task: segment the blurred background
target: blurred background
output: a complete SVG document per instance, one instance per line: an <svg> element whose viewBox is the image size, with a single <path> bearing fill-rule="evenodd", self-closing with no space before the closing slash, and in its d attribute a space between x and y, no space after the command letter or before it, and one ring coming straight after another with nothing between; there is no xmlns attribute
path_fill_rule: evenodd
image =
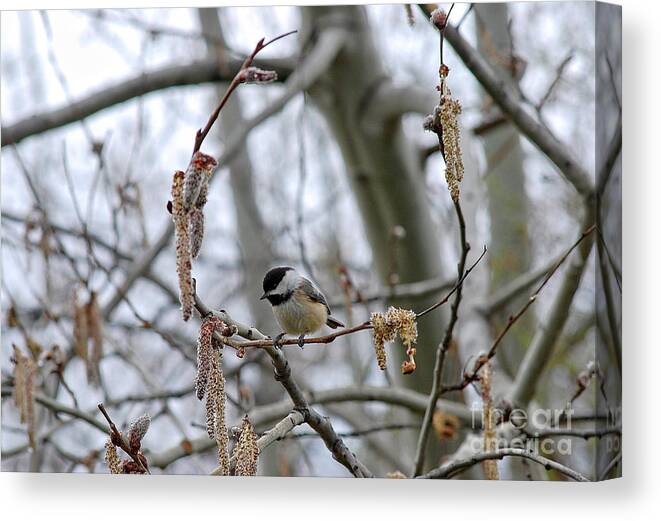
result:
<svg viewBox="0 0 661 521"><path fill-rule="evenodd" d="M103 460L104 424L95 404L104 402L119 428L147 411L154 418L143 445L153 473L208 474L216 465L215 443L205 436L203 404L194 397L198 319L182 322L167 207L173 171L187 168L197 128L203 127L244 57L260 38L298 30L259 53L256 65L279 71L278 83L239 87L201 149L224 160L211 181L204 244L192 270L203 301L272 336L279 332L268 305L259 299L264 272L276 265L293 265L323 289L335 316L352 326L392 304L418 311L439 300L455 283L460 252L457 222L435 134L422 131L422 121L438 102L439 34L418 6L373 5L346 7L287 7L3 12L1 20L2 96L2 471L107 472ZM507 118L446 41L443 61L451 68L447 83L464 108L461 117L465 178L460 188L472 263L486 245L489 253L467 282L443 380L457 383L477 354L486 352L510 315L521 307L543 276L580 235L594 207ZM619 19L584 2L454 5L450 21L543 126L599 185L599 172L619 120L620 51ZM528 386L518 386L515 405L564 410L583 380L587 388L570 405L596 429L619 401L619 309L602 296L618 301L621 167L616 156L598 204L603 240L588 242L556 273L530 311L512 328L494 360L494 402L510 399L527 351L545 345L548 355ZM443 307L419 322L418 369L412 376L401 376L402 345L388 345L388 371L378 370L369 331L343 337L328 345L285 348L296 377L351 448L378 477L395 470L410 473L439 343L449 315ZM224 358L230 425L240 425L242 416L288 400L265 354L251 349L242 360L228 352ZM283 476L347 476L312 430L303 425L261 453L259 474ZM463 450L482 408L479 391L472 386L445 396L436 417L427 459L429 469ZM613 436L572 439L572 453L548 455L597 480L613 458ZM37 363L32 440L13 400L15 346ZM77 348L73 325L84 306L94 310L97 333L86 357ZM502 479L563 479L560 475L518 462L499 462ZM255 427L259 435L280 419L270 418ZM479 466L462 477L482 478ZM388 397L375 397L375 390L388 389Z"/></svg>

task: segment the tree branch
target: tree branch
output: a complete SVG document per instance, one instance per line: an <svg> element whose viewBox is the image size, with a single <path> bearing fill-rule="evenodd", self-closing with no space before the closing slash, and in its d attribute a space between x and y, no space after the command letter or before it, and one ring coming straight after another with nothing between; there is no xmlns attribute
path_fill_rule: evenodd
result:
<svg viewBox="0 0 661 521"><path fill-rule="evenodd" d="M297 31L291 31L280 35L265 43L263 38L258 41L253 51L243 62L241 66L232 79L226 91L215 110L211 114L204 128L197 131L195 138L195 142L193 150L193 154L199 150L203 142L231 95L238 86L245 81L242 74L247 68L251 67L257 54L269 45L285 37L295 33Z"/></svg>
<svg viewBox="0 0 661 521"><path fill-rule="evenodd" d="M372 473L362 464L337 435L328 418L323 416L311 407L303 392L293 377L288 361L281 349L274 347L272 341L270 346L264 348L271 359L274 368L275 378L283 386L293 402L295 410L302 414L307 424L318 433L335 459L346 468L356 477L373 477ZM225 312L212 312L200 299L195 293L195 307L202 317L212 313L218 316L230 327L235 327L239 335L248 339L266 340L268 338L255 328L245 326L236 322Z"/></svg>
<svg viewBox="0 0 661 521"><path fill-rule="evenodd" d="M508 398L510 403L521 406L526 405L533 395L540 374L546 364L557 339L561 333L569 313L574 294L578 288L585 264L591 248L591 242L587 242L581 248L565 274L562 284L549 313L548 317L544 322L546 327L538 330L526 352L517 372L513 386ZM565 260L573 250L596 228L593 224L589 229L584 232L579 240L565 255L561 261Z"/></svg>
<svg viewBox="0 0 661 521"><path fill-rule="evenodd" d="M403 388L366 386L350 386L343 388L303 392L310 405L324 405L333 403L354 402L377 402L404 407L414 412L421 414L425 411L428 401L428 395ZM192 453L202 452L216 447L216 443L205 435L190 441L190 447L186 444L180 443L157 454L150 454L150 462L153 467L164 468L175 461ZM291 401L287 399L275 403L256 407L249 412L251 420L255 426L267 424L276 421L291 412ZM462 404L439 398L436 410L457 417L463 424L480 428L481 417L475 418L470 410Z"/></svg>
<svg viewBox="0 0 661 521"><path fill-rule="evenodd" d="M448 479L462 471L482 461L497 459L502 459L505 457L519 457L528 459L542 465L548 470L555 470L579 482L589 482L590 480L578 472L566 466L537 454L521 449L504 448L496 451L477 454L465 459L451 462L438 468L417 478L440 479Z"/></svg>
<svg viewBox="0 0 661 521"><path fill-rule="evenodd" d="M465 65L504 113L508 116L517 128L541 150L558 168L563 175L575 188L581 195L586 196L592 193L594 189L594 183L589 173L582 167L578 161L569 155L567 145L562 143L543 125L528 113L521 97L507 80L499 76L477 50L468 43L454 26L448 24L445 29L445 37ZM429 17L430 13L430 6L420 6Z"/></svg>
<svg viewBox="0 0 661 521"><path fill-rule="evenodd" d="M123 80L114 85L103 87L91 94L72 103L32 116L1 128L1 146L15 144L28 137L75 122L115 105L155 91L177 86L196 85L208 82L230 81L243 64L240 59L230 59L227 68L219 68L216 60L208 59L194 62L186 65L170 66L150 72L142 73L134 77ZM255 66L276 71L280 81L288 78L295 66L294 59L256 59Z"/></svg>
<svg viewBox="0 0 661 521"><path fill-rule="evenodd" d="M516 393L524 393L528 395L536 382L541 367L545 362L549 352L561 330L569 310L572 298L578 286L590 245L581 251L582 260L576 269L570 270L566 276L560 295L556 300L552 316L558 319L554 322L550 319L541 335L545 340L536 345L534 339L532 344L528 349L519 369L514 385L516 392L513 392L511 402L519 405L519 400L513 398L520 396ZM458 384L447 386L442 389L442 393L462 390L471 383L477 380L479 371L496 353L498 347L505 336L511 328L527 311L536 300L542 290L564 262L568 259L572 252L596 229L593 223L589 228L585 229L577 240L557 262L534 292L516 314L510 316L491 346L488 352L477 359L471 372L465 374L463 380Z"/></svg>
<svg viewBox="0 0 661 521"><path fill-rule="evenodd" d="M297 426L305 423L305 418L299 411L293 410L286 417L281 420L272 428L263 434L257 441L257 446L260 454L266 447L281 439ZM223 475L224 471L221 467L218 467L211 472L211 475ZM230 460L230 468L233 469L236 464L236 457L233 455Z"/></svg>

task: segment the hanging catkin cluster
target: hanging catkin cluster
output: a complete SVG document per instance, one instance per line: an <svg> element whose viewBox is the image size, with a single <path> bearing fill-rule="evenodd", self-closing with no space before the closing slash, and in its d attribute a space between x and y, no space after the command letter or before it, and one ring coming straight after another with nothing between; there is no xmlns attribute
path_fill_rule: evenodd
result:
<svg viewBox="0 0 661 521"><path fill-rule="evenodd" d="M483 366L480 379L482 400L483 404L483 435L484 451L491 452L497 450L496 425L492 403L491 386L491 380L492 374L491 365L488 360ZM491 480L499 480L499 475L497 463L495 460L485 460L482 464L486 479Z"/></svg>
<svg viewBox="0 0 661 521"><path fill-rule="evenodd" d="M225 380L222 369L222 345L213 337L216 331L226 335L232 333L231 328L227 328L224 322L218 317L214 315L207 315L202 321L198 338L196 388L196 396L200 401L206 396L206 426L208 436L217 441L219 462L223 475L229 475L229 439L226 426L225 411L226 400L225 385Z"/></svg>
<svg viewBox="0 0 661 521"><path fill-rule="evenodd" d="M441 97L440 111L439 113L446 168L446 179L450 192L452 198L455 203L459 201L459 184L463 179L464 169L460 141L460 132L459 128L458 117L461 112L461 103L456 99L452 98L449 92Z"/></svg>
<svg viewBox="0 0 661 521"><path fill-rule="evenodd" d="M29 442L31 447L35 447L34 397L35 380L37 371L37 366L33 359L26 355L14 344L14 354L13 358L15 363L13 397L20 414L20 422L27 425Z"/></svg>
<svg viewBox="0 0 661 521"><path fill-rule="evenodd" d="M89 300L82 305L79 301L78 291L74 291L73 302L73 325L74 351L81 359L85 361L88 383L98 385L100 380L99 366L103 353L103 323L95 291L90 292Z"/></svg>
<svg viewBox="0 0 661 521"><path fill-rule="evenodd" d="M403 362L401 369L403 374L409 374L415 370L415 354L416 350L415 345L417 338L417 332L416 315L413 311L400 308L396 308L391 306L384 315L383 313L372 313L371 318L371 324L373 328L373 337L378 366L382 370L386 370L386 360L385 343L394 341L398 334L407 350L408 359Z"/></svg>
<svg viewBox="0 0 661 521"><path fill-rule="evenodd" d="M208 195L208 185L213 170L217 163L213 157L198 151L192 157L186 172L178 171L174 173L171 193L172 201L172 215L175 226L176 265L178 277L183 320L187 321L191 317L194 301L191 273L192 259L197 257L201 249L204 232L204 219L203 208L207 201Z"/></svg>
<svg viewBox="0 0 661 521"><path fill-rule="evenodd" d="M255 476L257 472L257 467L259 451L257 444L257 438L251 423L246 415L243 420L239 439L234 450L234 455L236 459L236 464L235 475L240 476Z"/></svg>
<svg viewBox="0 0 661 521"><path fill-rule="evenodd" d="M460 193L459 184L463 180L464 168L461 147L461 140L459 122L458 118L462 110L460 101L452 97L446 81L449 69L444 63L439 69L440 83L438 89L441 93L440 102L434 109L433 114L427 116L423 123L423 129L437 134L446 165L445 176L449 191L454 202L458 202ZM442 13L437 16L438 23L434 22L440 29L444 27L446 20L442 11L436 10Z"/></svg>
<svg viewBox="0 0 661 521"><path fill-rule="evenodd" d="M213 354L210 370L206 404L207 418L207 430L210 437L215 438L217 447L219 465L222 470L222 475L229 475L230 466L229 455L229 438L226 423L226 404L225 381L224 375L222 371L222 351L216 349Z"/></svg>
<svg viewBox="0 0 661 521"><path fill-rule="evenodd" d="M175 229L175 243L176 269L178 277L179 287L179 294L182 311L183 320L186 321L191 317L194 301L194 299L191 276L191 262L187 215L184 204L184 172L178 170L174 175L171 193L172 199L172 213Z"/></svg>
<svg viewBox="0 0 661 521"><path fill-rule="evenodd" d="M201 322L197 348L197 372L195 384L196 386L196 395L199 400L203 400L207 388L209 375L213 359L214 347L214 333L223 329L225 325L220 318L214 315L207 315Z"/></svg>
<svg viewBox="0 0 661 521"><path fill-rule="evenodd" d="M108 468L112 474L123 474L122 464L119 457L115 446L109 438L104 445L106 450L104 460Z"/></svg>

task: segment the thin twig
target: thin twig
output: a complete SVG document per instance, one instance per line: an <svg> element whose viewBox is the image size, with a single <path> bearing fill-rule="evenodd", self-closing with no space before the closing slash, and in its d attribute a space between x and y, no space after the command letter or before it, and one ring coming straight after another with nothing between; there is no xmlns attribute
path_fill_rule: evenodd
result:
<svg viewBox="0 0 661 521"><path fill-rule="evenodd" d="M414 467L412 474L413 477L421 474L423 470L427 445L434 412L441 393L444 362L452 341L454 328L458 319L458 313L462 295L461 286L459 286L451 307L451 316L443 338L437 349L432 386L428 404L418 438ZM461 281L465 276L465 266L470 247L466 237L466 225L459 201L455 201L454 206L457 214L460 236L461 257L458 266L458 280Z"/></svg>
<svg viewBox="0 0 661 521"><path fill-rule="evenodd" d="M99 403L97 406L105 418L109 425L109 433L111 440L114 445L119 447L128 455L129 455L142 471L148 474L151 474L145 459L140 457L138 453L134 451L129 447L121 433L117 428L110 417L103 404Z"/></svg>
<svg viewBox="0 0 661 521"><path fill-rule="evenodd" d="M452 391L457 391L462 390L470 384L478 379L478 373L485 363L492 358L496 354L496 350L507 333L511 328L526 312L536 300L542 290L557 271L570 255L581 243L588 236L597 228L594 224L585 230L577 240L557 262L554 266L547 274L541 283L518 312L508 318L507 322L492 344L488 352L477 359L472 372L465 374L463 379L460 383L443 387L441 394Z"/></svg>
<svg viewBox="0 0 661 521"><path fill-rule="evenodd" d="M211 114L204 128L197 131L195 138L195 142L193 150L193 154L199 150L203 142L227 101L233 92L239 85L242 81L242 74L244 70L251 66L257 54L269 45L285 37L298 32L295 30L277 36L265 43L263 38L259 40L251 54L246 58L241 67L232 80L226 91L215 110Z"/></svg>
<svg viewBox="0 0 661 521"><path fill-rule="evenodd" d="M195 292L195 307L202 317L212 313L220 317L226 325L235 330L241 336L248 339L256 338L268 344L264 348L271 359L274 368L275 378L283 386L293 403L295 410L302 414L307 424L319 434L333 457L356 477L373 477L372 473L354 454L337 435L329 419L321 414L312 407L294 378L288 361L282 350L274 346L272 341L254 327L248 327L235 321L224 311L216 312L207 307ZM225 338L215 333L216 337Z"/></svg>

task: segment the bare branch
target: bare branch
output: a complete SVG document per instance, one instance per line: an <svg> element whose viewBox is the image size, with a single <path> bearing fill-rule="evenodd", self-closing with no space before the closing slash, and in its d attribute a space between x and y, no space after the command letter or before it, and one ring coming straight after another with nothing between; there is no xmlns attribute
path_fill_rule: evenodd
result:
<svg viewBox="0 0 661 521"><path fill-rule="evenodd" d="M454 26L448 24L445 29L445 37L469 70L501 109L512 121L522 133L534 143L558 168L563 175L576 189L581 194L586 196L592 193L594 189L594 184L589 173L582 167L578 161L569 155L567 146L559 141L548 129L527 112L525 105L512 85L498 75L481 55L468 43ZM421 6L429 16L431 7Z"/></svg>
<svg viewBox="0 0 661 521"><path fill-rule="evenodd" d="M207 59L184 65L170 66L123 80L114 85L104 87L85 97L64 106L31 116L2 128L1 147L17 143L28 137L78 121L102 110L152 92L176 86L195 85L209 82L230 81L242 65L242 61L237 59L229 60L227 68L218 67L217 60ZM257 66L277 71L279 80L287 80L296 63L291 59L266 59L254 61Z"/></svg>
<svg viewBox="0 0 661 521"><path fill-rule="evenodd" d="M356 457L336 434L328 418L323 416L311 407L303 392L293 377L288 361L281 349L275 348L271 342L270 347L264 347L274 366L275 379L282 384L292 401L296 410L302 414L306 423L318 433L335 459L344 466L356 477L373 477L373 475ZM250 328L237 323L225 312L213 312L223 320L228 326L236 328L239 335L249 339L254 338L264 340L268 338L255 328ZM195 293L195 306L200 315L206 316L212 312Z"/></svg>
<svg viewBox="0 0 661 521"><path fill-rule="evenodd" d="M482 461L497 459L502 459L505 457L519 457L528 459L542 465L548 470L555 470L579 482L589 482L590 480L578 472L566 466L537 454L521 449L504 448L496 451L477 454L465 459L451 462L417 478L440 479L448 479L468 468Z"/></svg>
<svg viewBox="0 0 661 521"><path fill-rule="evenodd" d="M590 242L583 245L565 274L561 287L550 311L549 316L545 321L545 328L537 331L519 367L509 398L511 404L522 405L527 404L533 395L540 374L546 364L554 345L562 330L570 309L571 303L580 281L591 246ZM589 229L584 232L579 240L574 246L561 260L565 260L573 250L596 228L593 224Z"/></svg>
<svg viewBox="0 0 661 521"><path fill-rule="evenodd" d="M576 269L570 270L565 279L565 291L556 299L558 319L554 326L547 324L546 329L542 330L545 340L536 345L533 339L533 345L529 347L519 369L512 396L512 403L519 404L520 393L526 392L526 397L535 385L541 367L545 362L549 352L561 330L569 310L569 305L577 288L590 244L581 251L582 261ZM596 229L593 223L589 228L582 232L579 238L555 264L538 287L516 314L510 316L505 325L493 342L488 352L477 359L472 371L465 374L463 380L458 384L443 387L442 393L461 390L478 379L478 373L485 363L495 356L498 347L505 336L518 319L525 314L530 307L536 300L542 290L560 267L569 257L572 253Z"/></svg>

